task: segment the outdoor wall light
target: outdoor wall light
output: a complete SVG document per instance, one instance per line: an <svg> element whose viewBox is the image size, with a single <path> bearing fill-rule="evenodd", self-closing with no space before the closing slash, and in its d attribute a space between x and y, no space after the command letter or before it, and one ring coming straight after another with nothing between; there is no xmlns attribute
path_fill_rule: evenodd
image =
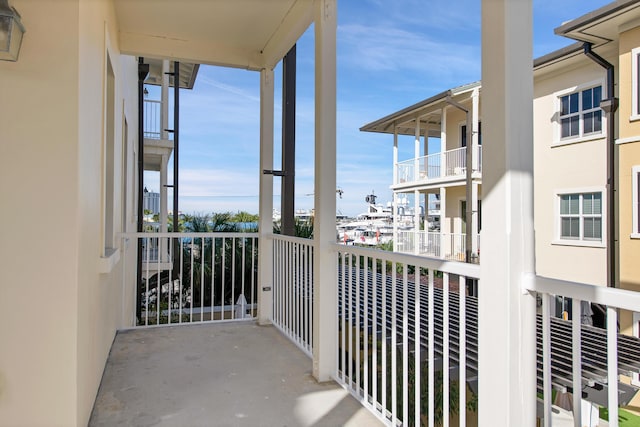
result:
<svg viewBox="0 0 640 427"><path fill-rule="evenodd" d="M25 29L21 21L21 18L18 12L8 4L8 0L0 0L0 60L17 61L22 40Z"/></svg>

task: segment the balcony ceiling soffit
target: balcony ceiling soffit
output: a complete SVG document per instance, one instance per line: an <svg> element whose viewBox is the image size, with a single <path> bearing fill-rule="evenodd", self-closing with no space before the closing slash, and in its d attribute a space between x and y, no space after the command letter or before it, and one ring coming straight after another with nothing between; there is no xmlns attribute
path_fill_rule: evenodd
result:
<svg viewBox="0 0 640 427"><path fill-rule="evenodd" d="M219 0L213 1L191 0L114 0L119 27L119 40L122 53L139 56L161 58L196 64L208 64L255 70L274 67L309 26L313 20L313 0Z"/></svg>

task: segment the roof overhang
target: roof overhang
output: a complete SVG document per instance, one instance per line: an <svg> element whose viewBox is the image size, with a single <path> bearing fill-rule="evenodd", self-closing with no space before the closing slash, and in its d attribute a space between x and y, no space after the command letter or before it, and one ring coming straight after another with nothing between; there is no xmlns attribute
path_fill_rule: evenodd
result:
<svg viewBox="0 0 640 427"><path fill-rule="evenodd" d="M313 21L314 0L218 0L214 1L192 0L115 0L115 7L119 29L119 40L121 52L130 55L174 60L194 64L208 64L253 70L272 69L292 47Z"/></svg>
<svg viewBox="0 0 640 427"><path fill-rule="evenodd" d="M415 135L417 119L420 121L420 134L424 136L427 132L429 137L441 137L441 113L444 106L448 104L448 99L450 98L458 102L468 99L473 91L481 86L481 82L475 82L445 91L396 112L361 127L360 131L392 134L397 131L398 135Z"/></svg>
<svg viewBox="0 0 640 427"><path fill-rule="evenodd" d="M199 64L180 62L179 65L179 87L183 89L193 89L199 68ZM144 57L144 62L149 65L149 74L145 80L145 84L156 85L162 85L163 69L163 60L155 58ZM169 66L169 72L173 74L174 64L172 61ZM169 86L173 88L173 79L169 79Z"/></svg>
<svg viewBox="0 0 640 427"><path fill-rule="evenodd" d="M620 32L632 27L640 25L640 3L636 0L618 0L577 18L567 22L554 30L555 34L583 42L589 42L598 45L605 44L617 39Z"/></svg>

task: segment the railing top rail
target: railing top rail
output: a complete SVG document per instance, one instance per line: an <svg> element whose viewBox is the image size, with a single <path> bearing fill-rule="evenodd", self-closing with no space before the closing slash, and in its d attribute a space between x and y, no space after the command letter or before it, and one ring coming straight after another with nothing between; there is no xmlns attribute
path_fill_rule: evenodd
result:
<svg viewBox="0 0 640 427"><path fill-rule="evenodd" d="M449 261L441 259L386 251L375 249L356 246L347 246L334 243L333 248L336 252L348 252L356 255L382 259L394 262L417 266L472 278L480 278L480 266L477 264L464 263L455 261Z"/></svg>
<svg viewBox="0 0 640 427"><path fill-rule="evenodd" d="M636 292L622 289L608 287L561 280L535 275L531 273L525 275L523 285L526 290L544 293L561 295L567 297L601 304L637 312L640 308L640 292Z"/></svg>
<svg viewBox="0 0 640 427"><path fill-rule="evenodd" d="M292 236L282 235L280 234L271 233L264 236L266 238L274 240L278 240L290 242L295 243L301 243L303 244L314 245L314 239Z"/></svg>
<svg viewBox="0 0 640 427"><path fill-rule="evenodd" d="M158 100L145 99L144 102L147 103L155 103L160 104L161 102L162 101Z"/></svg>
<svg viewBox="0 0 640 427"><path fill-rule="evenodd" d="M249 238L255 238L259 237L259 234L254 232L176 232L130 232L128 233L120 233L120 237L131 238L205 238L213 237L218 238L236 238L240 237Z"/></svg>
<svg viewBox="0 0 640 427"><path fill-rule="evenodd" d="M464 150L466 150L466 147L459 147L454 149L453 149L421 156L417 158L419 160L426 159L434 157L438 157L444 154L458 152ZM405 160L399 161L398 160L397 164L400 165L406 164L411 165L415 162L416 158L413 158ZM480 147L482 146L477 146Z"/></svg>

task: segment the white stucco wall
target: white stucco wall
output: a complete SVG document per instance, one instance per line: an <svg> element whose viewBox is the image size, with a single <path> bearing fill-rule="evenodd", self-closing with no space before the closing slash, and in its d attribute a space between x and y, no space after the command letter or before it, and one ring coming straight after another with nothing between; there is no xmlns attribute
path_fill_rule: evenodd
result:
<svg viewBox="0 0 640 427"><path fill-rule="evenodd" d="M0 286L0 426L63 426L86 425L116 328L122 326L122 257L109 274L99 274L103 221L103 171L105 34L109 32L116 83L115 177L122 173L121 117L129 116L129 141L135 141L137 123L135 95L136 68L134 58L122 58L118 55L114 17L110 1L81 2L77 0L46 2L12 0L27 29L18 63L0 61L0 193L3 197L2 221L6 225L0 243L3 277ZM122 230L120 195L121 181L116 180L116 230ZM130 152L128 172L133 173L133 156Z"/></svg>
<svg viewBox="0 0 640 427"><path fill-rule="evenodd" d="M534 209L537 275L606 286L606 216L603 216L603 241L589 246L576 246L570 241L559 241L559 209L557 192L574 192L599 191L603 192L602 209L606 214L606 147L605 143L606 125L603 114L603 132L599 137L572 144L559 145L558 97L560 92L596 82L602 85L605 98L605 70L581 54L574 60L556 67L537 71L535 75L534 96ZM615 63L615 52L605 56L610 62Z"/></svg>

